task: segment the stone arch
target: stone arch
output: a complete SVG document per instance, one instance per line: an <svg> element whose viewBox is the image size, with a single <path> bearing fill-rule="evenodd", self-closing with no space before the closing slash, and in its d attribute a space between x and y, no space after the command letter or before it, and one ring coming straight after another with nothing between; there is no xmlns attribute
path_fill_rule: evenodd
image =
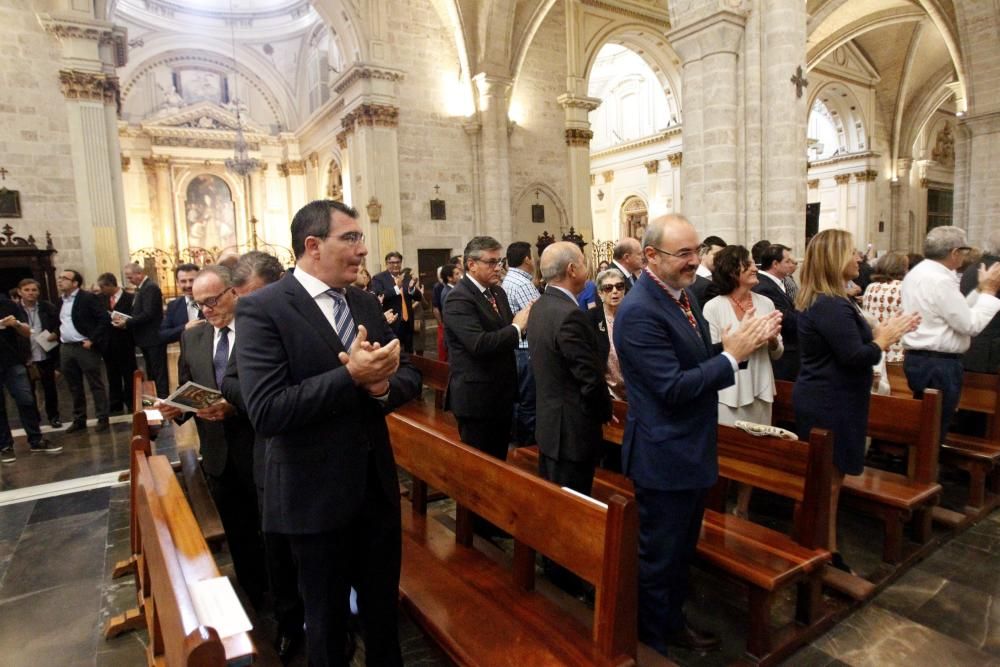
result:
<svg viewBox="0 0 1000 667"><path fill-rule="evenodd" d="M622 197L617 209L619 213L619 240L628 237L641 238L649 220L649 205L647 199L637 192L630 192Z"/></svg>
<svg viewBox="0 0 1000 667"><path fill-rule="evenodd" d="M541 181L535 181L523 187L512 200L511 215L514 222L514 235L516 240L526 240L534 245L535 237L545 231L558 238L569 228L569 216L564 202L553 187ZM548 217L543 225L528 227L518 215L518 211L523 211L527 203L534 198L536 191L553 204L558 219L552 220Z"/></svg>
<svg viewBox="0 0 1000 667"><path fill-rule="evenodd" d="M360 17L355 10L355 3L338 0L311 0L313 7L327 26L331 29L333 36L339 40L344 50L345 63L364 62L371 59L370 48L370 40L364 29L364 24Z"/></svg>
<svg viewBox="0 0 1000 667"><path fill-rule="evenodd" d="M833 114L832 119L841 139L841 147L846 148L847 152L857 152L871 148L867 144L869 125L864 115L863 109L853 89L841 81L828 81L811 93L808 99L807 113L812 114L814 106L820 100ZM828 101L824 101L824 95L828 96Z"/></svg>
<svg viewBox="0 0 1000 667"><path fill-rule="evenodd" d="M936 110L949 101L955 93L949 85L954 77L954 72L950 66L945 66L931 79L931 83L920 92L906 110L901 128L900 141L900 158L912 157L913 144L926 125L933 117Z"/></svg>

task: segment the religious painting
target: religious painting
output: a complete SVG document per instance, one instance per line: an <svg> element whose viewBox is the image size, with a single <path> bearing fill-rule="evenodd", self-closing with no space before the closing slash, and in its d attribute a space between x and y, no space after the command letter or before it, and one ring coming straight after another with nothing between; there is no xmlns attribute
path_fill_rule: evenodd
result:
<svg viewBox="0 0 1000 667"><path fill-rule="evenodd" d="M184 69L173 71L174 87L186 104L190 104L201 101L208 101L220 104L229 103L226 77L219 73L200 69Z"/></svg>
<svg viewBox="0 0 1000 667"><path fill-rule="evenodd" d="M227 249L237 245L235 210L232 192L228 184L220 177L210 174L203 174L194 178L188 186L186 192L185 211L188 241L188 245L193 247Z"/></svg>
<svg viewBox="0 0 1000 667"><path fill-rule="evenodd" d="M19 195L19 191L9 190L5 188L0 188L0 218L22 218Z"/></svg>

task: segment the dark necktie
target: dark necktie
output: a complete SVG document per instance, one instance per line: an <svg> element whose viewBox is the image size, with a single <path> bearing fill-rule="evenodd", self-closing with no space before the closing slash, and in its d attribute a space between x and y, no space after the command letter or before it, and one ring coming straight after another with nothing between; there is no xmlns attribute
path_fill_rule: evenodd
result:
<svg viewBox="0 0 1000 667"><path fill-rule="evenodd" d="M487 299L490 303L493 309L497 316L500 316L496 300L491 291L488 288L483 292Z"/></svg>
<svg viewBox="0 0 1000 667"><path fill-rule="evenodd" d="M221 389L228 361L230 345L228 335L230 331L229 327L222 327L219 331L219 339L213 360L213 363L217 388Z"/></svg>
<svg viewBox="0 0 1000 667"><path fill-rule="evenodd" d="M331 289L326 292L332 297L333 301L334 325L337 333L346 351L350 352L351 347L356 337L357 330L355 324L345 297L344 290L340 289Z"/></svg>
<svg viewBox="0 0 1000 667"><path fill-rule="evenodd" d="M674 298L675 303L679 306L687 318L693 329L700 334L698 325L692 310L685 291L681 290L679 299Z"/></svg>

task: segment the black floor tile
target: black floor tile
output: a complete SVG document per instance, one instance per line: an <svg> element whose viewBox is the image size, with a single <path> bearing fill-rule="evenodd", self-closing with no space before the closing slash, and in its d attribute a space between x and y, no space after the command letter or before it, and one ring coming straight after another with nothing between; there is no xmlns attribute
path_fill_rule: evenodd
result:
<svg viewBox="0 0 1000 667"><path fill-rule="evenodd" d="M81 514L108 509L110 492L108 487L46 498L36 501L34 509L28 521L29 524Z"/></svg>
<svg viewBox="0 0 1000 667"><path fill-rule="evenodd" d="M88 581L56 586L17 597L0 603L0 662L8 667L35 667L82 664L93 664L98 636L97 622L100 597L99 581Z"/></svg>

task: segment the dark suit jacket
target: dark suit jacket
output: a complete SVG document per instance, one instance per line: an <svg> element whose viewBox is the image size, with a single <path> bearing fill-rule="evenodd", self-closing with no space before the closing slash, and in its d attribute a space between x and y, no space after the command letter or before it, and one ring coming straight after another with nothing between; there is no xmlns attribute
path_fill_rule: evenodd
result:
<svg viewBox="0 0 1000 667"><path fill-rule="evenodd" d="M399 491L396 470L384 415L419 394L422 377L403 352L398 371L391 379L389 397L384 403L369 396L366 390L356 385L338 358L344 346L317 304L291 272L280 280L238 300L236 326L239 338L236 350L240 388L255 431L267 438L264 480L264 531L291 534L316 534L347 526L362 509L370 457L374 461L387 502L397 503ZM388 344L393 338L375 296L351 286L345 295L356 324L367 327L369 341Z"/></svg>
<svg viewBox="0 0 1000 667"><path fill-rule="evenodd" d="M414 302L419 303L422 298L421 290L414 289L412 294L401 288L402 294L395 294L395 279L387 270L374 275L370 284L370 289L376 296L383 295L382 306L383 312L393 309L398 316L391 328L396 331L404 327L412 330L415 319L413 315ZM404 323L402 319L402 302L405 298L409 314L409 321Z"/></svg>
<svg viewBox="0 0 1000 667"><path fill-rule="evenodd" d="M166 313L160 325L159 336L161 344L167 344L179 341L187 323L189 322L186 296L182 295L169 303L166 309Z"/></svg>
<svg viewBox="0 0 1000 667"><path fill-rule="evenodd" d="M513 318L506 293L499 286L488 288L496 300L499 316L493 309L489 301L467 276L455 285L445 301L443 314L446 340L449 352L450 375L445 405L458 417L483 418L499 415L510 411L517 394L517 375L515 351L520 341L517 329L512 324Z"/></svg>
<svg viewBox="0 0 1000 667"><path fill-rule="evenodd" d="M240 386L236 350L234 345L229 361L221 390L225 399L235 407L243 415L247 415L247 410ZM253 452L253 481L261 495L264 487L264 466L267 438L254 431Z"/></svg>
<svg viewBox="0 0 1000 667"><path fill-rule="evenodd" d="M590 327L595 331L596 342L599 359L606 366L608 357L610 353L610 342L604 310L602 303L597 306L586 311L586 315L589 321Z"/></svg>
<svg viewBox="0 0 1000 667"><path fill-rule="evenodd" d="M800 363L800 358L798 340L798 313L792 299L774 281L767 277L761 276L757 285L753 287L752 291L767 297L774 303L776 309L782 313L781 333L784 347L784 352L780 358L771 361L775 379L794 382L798 375Z"/></svg>
<svg viewBox="0 0 1000 667"><path fill-rule="evenodd" d="M111 327L109 314L98 296L80 288L75 297L71 313L73 325L79 333L92 341L95 351L103 352L109 344ZM57 312L61 311L62 301L57 304Z"/></svg>
<svg viewBox="0 0 1000 667"><path fill-rule="evenodd" d="M720 354L721 346L711 344L710 331L698 305L692 304L699 331L693 328L680 308L663 289L644 273L619 307L615 317L614 343L626 382L629 411L623 439L623 470L639 487L660 490L708 489L716 482L718 474L717 451L718 391L733 384L735 376L730 360Z"/></svg>
<svg viewBox="0 0 1000 667"><path fill-rule="evenodd" d="M604 377L607 356L599 357L597 336L585 313L578 308L576 302L556 288L549 286L532 308L528 339L537 392L536 409L536 437L541 452L552 459L594 463L601 456L603 444L602 424L611 418L611 400Z"/></svg>
<svg viewBox="0 0 1000 667"><path fill-rule="evenodd" d="M107 352L121 355L130 354L134 355L135 342L132 333L129 329L119 329L112 326L109 330L109 344ZM113 310L126 314L132 314L134 299L134 295L122 290L121 297ZM101 294L100 299L103 307L110 311L110 298Z"/></svg>
<svg viewBox="0 0 1000 667"><path fill-rule="evenodd" d="M634 286L636 282L636 278L624 267L618 264L614 260L609 264L609 268L618 270L625 277L626 292Z"/></svg>
<svg viewBox="0 0 1000 667"><path fill-rule="evenodd" d="M163 302L162 293L159 286L147 277L134 295L132 318L126 322L126 328L131 331L136 345L143 347L151 347L161 344L159 331L161 322L163 318Z"/></svg>
<svg viewBox="0 0 1000 667"><path fill-rule="evenodd" d="M997 314L978 335L973 338L969 349L964 356L963 361L964 368L968 371L997 374L1000 370L1000 314ZM978 287L978 262L964 272L961 282L961 287L963 294L968 294ZM1000 259L996 256L985 254L981 262L986 264L987 268Z"/></svg>
<svg viewBox="0 0 1000 667"><path fill-rule="evenodd" d="M48 301L40 300L37 303L37 312L39 316L41 326L43 330L55 333L59 332L60 320L59 307ZM54 359L58 361L59 355L59 346L56 346L46 353L46 359ZM30 357L30 341L28 341L29 351L29 359Z"/></svg>
<svg viewBox="0 0 1000 667"><path fill-rule="evenodd" d="M245 414L238 413L220 422L207 421L194 416L199 436L203 470L209 475L221 476L225 470L230 447L235 455L252 456L253 430ZM219 388L216 382L213 358L213 344L216 331L213 326L204 325L185 332L181 339L181 349L178 361L178 386L190 381L212 388ZM194 413L185 412L178 421L182 422L192 417Z"/></svg>
<svg viewBox="0 0 1000 667"><path fill-rule="evenodd" d="M696 276L695 282L688 288L688 292L693 296L700 307L704 307L708 300L719 295L719 288L712 279L701 276Z"/></svg>

